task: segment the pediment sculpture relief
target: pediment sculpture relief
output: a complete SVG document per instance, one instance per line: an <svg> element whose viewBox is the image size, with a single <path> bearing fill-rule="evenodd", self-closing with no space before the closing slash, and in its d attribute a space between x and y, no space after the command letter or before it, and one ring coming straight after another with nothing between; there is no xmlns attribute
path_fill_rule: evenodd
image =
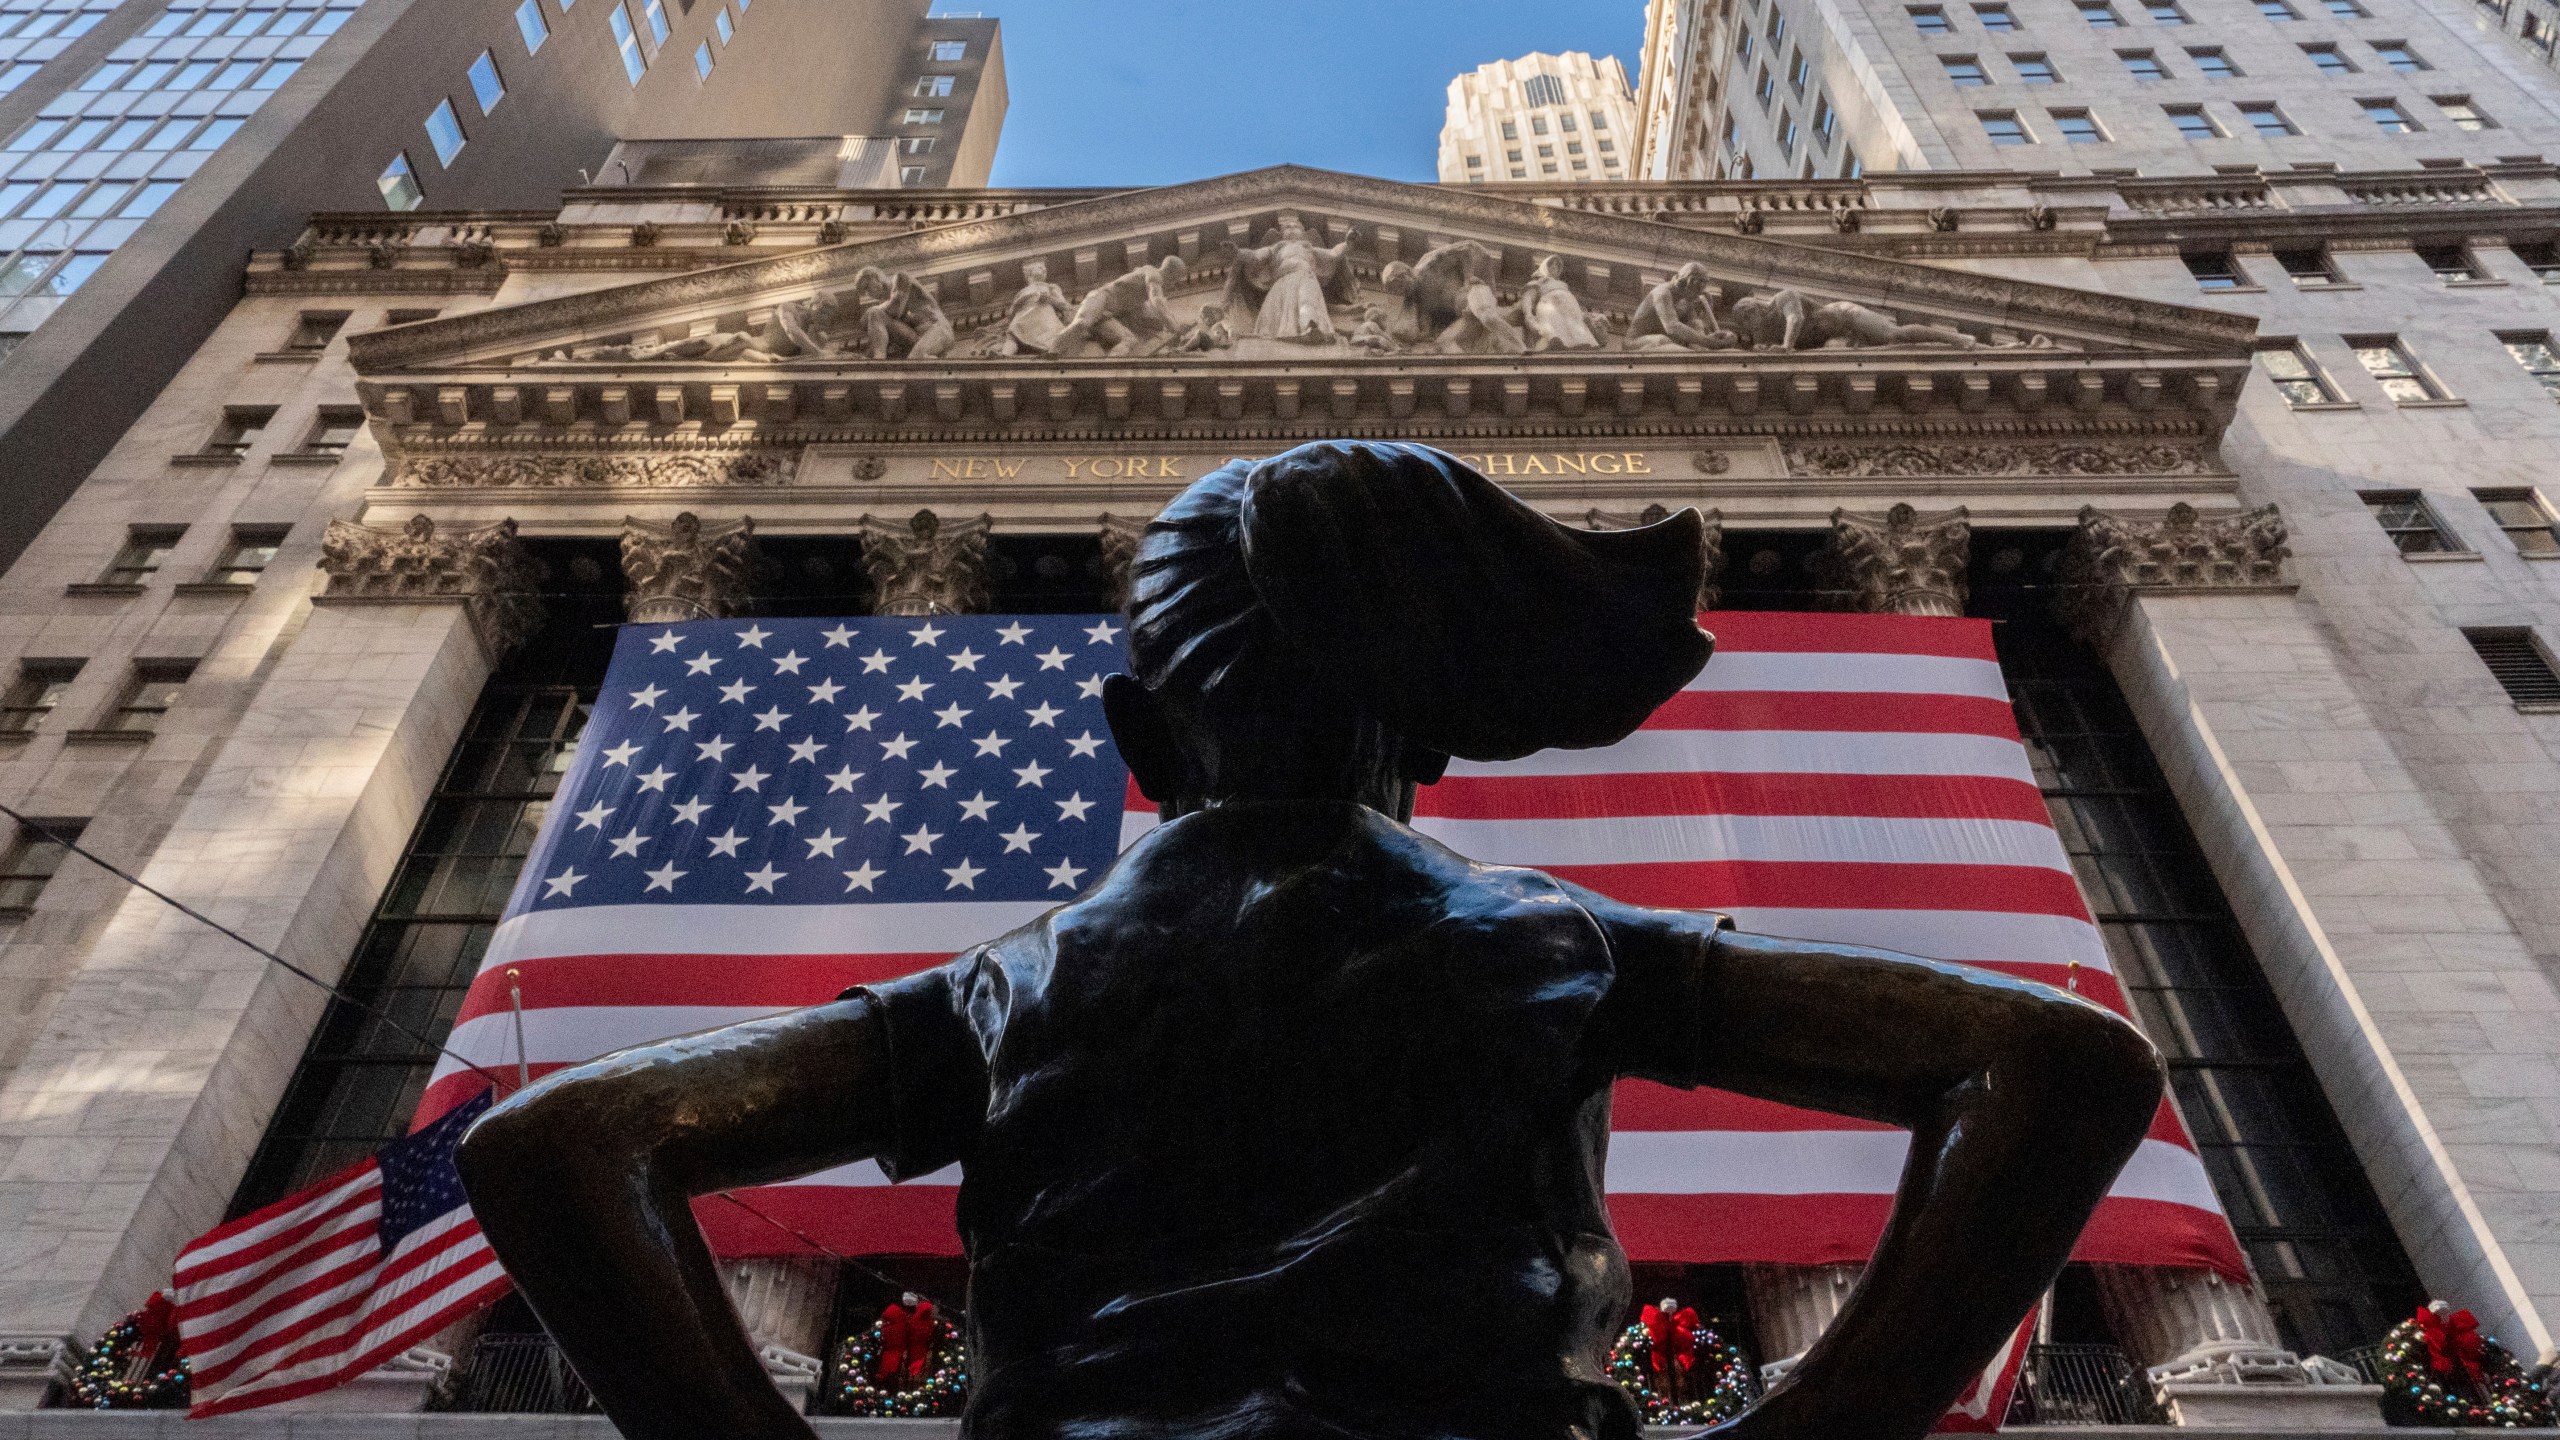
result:
<svg viewBox="0 0 2560 1440"><path fill-rule="evenodd" d="M1323 245L1299 217L1283 214L1256 246L1231 248L1226 264L1198 270L1178 255L1136 266L1072 296L1038 257L1021 262L1021 284L1001 310L984 305L984 276L971 280L980 302L956 321L940 303L940 282L866 266L844 287L691 326L680 336L649 332L552 349L527 364L651 362L773 363L969 359L1121 359L1191 355L1274 361L1328 351L1347 360L1406 354L1476 355L1681 351L2051 347L2051 337L1909 318L1851 300L1822 300L1793 289L1720 285L1705 265L1692 261L1650 287L1629 311L1576 290L1564 255L1537 253L1528 278L1506 294L1503 252L1474 239L1443 243L1413 261L1390 259L1364 284L1351 259L1360 231Z"/></svg>

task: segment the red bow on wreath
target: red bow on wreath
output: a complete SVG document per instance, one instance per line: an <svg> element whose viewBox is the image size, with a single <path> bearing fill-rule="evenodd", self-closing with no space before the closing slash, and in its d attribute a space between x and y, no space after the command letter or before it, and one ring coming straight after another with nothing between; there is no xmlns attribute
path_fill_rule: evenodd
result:
<svg viewBox="0 0 2560 1440"><path fill-rule="evenodd" d="M156 1360L163 1345L177 1338L177 1319L176 1308L165 1292L154 1292L135 1318L137 1327L135 1351L147 1360Z"/></svg>
<svg viewBox="0 0 2560 1440"><path fill-rule="evenodd" d="M2466 1308L2440 1314L2432 1308L2421 1307L2415 1316L2428 1350L2430 1369L2439 1374L2450 1374L2458 1365L2468 1379L2477 1383L2482 1377L2483 1342L2476 1317Z"/></svg>

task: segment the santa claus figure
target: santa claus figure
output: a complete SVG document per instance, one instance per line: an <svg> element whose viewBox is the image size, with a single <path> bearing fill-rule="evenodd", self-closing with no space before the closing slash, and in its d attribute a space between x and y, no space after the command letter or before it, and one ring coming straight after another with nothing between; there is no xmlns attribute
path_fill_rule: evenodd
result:
<svg viewBox="0 0 2560 1440"><path fill-rule="evenodd" d="M1644 1306L1639 1319L1648 1337L1653 1386L1657 1393L1679 1401L1694 1398L1691 1392L1700 1324L1696 1310L1680 1305L1676 1298L1666 1297L1658 1303Z"/></svg>
<svg viewBox="0 0 2560 1440"><path fill-rule="evenodd" d="M899 1390L926 1376L940 1323L932 1304L910 1290L882 1312L879 1321L881 1341L874 1367L874 1380L886 1389Z"/></svg>

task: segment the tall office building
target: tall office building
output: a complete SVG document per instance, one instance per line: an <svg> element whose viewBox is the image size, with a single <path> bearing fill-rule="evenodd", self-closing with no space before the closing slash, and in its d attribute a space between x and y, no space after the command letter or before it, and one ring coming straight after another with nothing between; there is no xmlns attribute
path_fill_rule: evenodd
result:
<svg viewBox="0 0 2560 1440"><path fill-rule="evenodd" d="M290 243L311 211L506 209L545 205L604 168L623 138L784 136L881 137L869 151L897 153L886 183L925 187L984 183L1005 97L995 21L926 19L925 0L82 0L0 0L0 315L0 458L11 502L0 510L0 559L15 554L168 380L236 298L241 255ZM318 330L283 351L326 343Z"/></svg>
<svg viewBox="0 0 2560 1440"><path fill-rule="evenodd" d="M1623 180L1632 173L1629 157L1637 113L1625 70L1617 59L1569 51L1490 63L1449 82L1446 119L1440 138L1438 173L1442 183Z"/></svg>

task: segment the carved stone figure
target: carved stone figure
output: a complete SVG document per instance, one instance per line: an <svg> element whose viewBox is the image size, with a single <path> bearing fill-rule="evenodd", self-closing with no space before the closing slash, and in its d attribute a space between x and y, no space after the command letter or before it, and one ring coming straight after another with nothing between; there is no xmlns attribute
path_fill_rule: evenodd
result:
<svg viewBox="0 0 2560 1440"><path fill-rule="evenodd" d="M1723 546L1723 528L1720 510L1710 510L1703 513L1701 532L1701 580L1696 601L1699 611L1715 610L1720 597L1719 580L1726 562ZM1634 529L1661 523L1669 517L1668 507L1656 502L1634 516L1591 509L1585 518L1586 528L1595 531Z"/></svg>
<svg viewBox="0 0 2560 1440"><path fill-rule="evenodd" d="M1386 326L1386 312L1373 304L1364 308L1361 321L1347 341L1353 349L1379 354L1392 354L1397 347Z"/></svg>
<svg viewBox="0 0 2560 1440"><path fill-rule="evenodd" d="M1011 304L1003 335L995 353L1005 356L1052 353L1059 334L1066 329L1073 310L1063 289L1049 281L1045 262L1034 260L1024 262L1024 285L1018 290Z"/></svg>
<svg viewBox="0 0 2560 1440"><path fill-rule="evenodd" d="M621 560L628 588L625 597L626 615L632 623L665 623L733 617L747 612L751 604L751 582L759 557L751 518L709 526L689 510L663 525L627 516L621 538Z"/></svg>
<svg viewBox="0 0 2560 1440"><path fill-rule="evenodd" d="M1317 244L1297 216L1284 214L1258 247L1237 250L1229 281L1229 303L1256 312L1253 334L1262 338L1326 344L1338 338L1329 310L1332 301L1351 302L1348 241L1328 247Z"/></svg>
<svg viewBox="0 0 2560 1440"><path fill-rule="evenodd" d="M1535 353L1558 349L1583 350L1600 348L1602 341L1594 333L1580 299L1563 278L1563 259L1549 254L1537 260L1531 280L1523 288L1517 311L1521 326L1530 338L1530 350Z"/></svg>
<svg viewBox="0 0 2560 1440"><path fill-rule="evenodd" d="M1198 320L1184 330L1171 349L1177 353L1202 353L1233 348L1236 338L1233 330L1226 320L1226 307L1221 303L1213 301L1203 305Z"/></svg>
<svg viewBox="0 0 2560 1440"><path fill-rule="evenodd" d="M333 519L324 534L321 567L328 581L323 598L328 603L376 604L458 600L464 603L476 632L492 662L506 655L538 629L543 619L540 570L518 538L516 522L509 518L484 526L441 534L431 516L414 515L399 532Z"/></svg>
<svg viewBox="0 0 2560 1440"><path fill-rule="evenodd" d="M1167 290L1188 278L1188 266L1176 255L1153 264L1137 267L1089 292L1079 304L1070 323L1057 335L1052 352L1063 357L1077 355L1087 343L1100 343L1112 357L1153 355L1177 339L1181 332L1168 307Z"/></svg>
<svg viewBox="0 0 2560 1440"><path fill-rule="evenodd" d="M1491 283L1500 266L1500 255L1475 242L1461 241L1431 249L1416 263L1390 262L1380 276L1386 289L1402 297L1402 306L1390 326L1390 334L1404 345L1436 348L1449 353L1525 353L1527 344L1499 301Z"/></svg>
<svg viewBox="0 0 2560 1440"><path fill-rule="evenodd" d="M554 353L552 361L610 362L659 360L768 363L795 352L794 344L781 333L778 321L769 323L762 332L721 331L664 340L654 337Z"/></svg>
<svg viewBox="0 0 2560 1440"><path fill-rule="evenodd" d="M868 339L864 315L890 297L894 287L888 274L867 265L857 271L851 286L776 306L775 322L801 358L817 358L844 354L859 338Z"/></svg>
<svg viewBox="0 0 2560 1440"><path fill-rule="evenodd" d="M1860 348L1896 345L1944 345L1970 350L1979 343L1974 337L1948 327L1901 323L1888 315L1850 301L1836 301L1809 308L1805 297L1790 288L1745 297L1730 307L1733 329L1756 350L1817 349L1836 338Z"/></svg>
<svg viewBox="0 0 2560 1440"><path fill-rule="evenodd" d="M2093 1003L2023 980L1874 949L1747 936L1722 915L1626 905L1523 867L1478 865L1408 828L1414 792L1448 765L1615 742L1696 675L1713 643L1693 623L1702 537L1692 512L1634 532L1581 533L1542 517L1448 457L1416 447L1332 442L1221 469L1177 498L1139 542L1129 614L1129 670L1100 687L1117 752L1165 817L1082 896L943 965L805 1009L643 1047L552 1075L498 1103L464 1138L459 1163L484 1234L613 1422L629 1440L809 1440L808 1422L765 1380L687 1198L868 1159L899 1180L961 1164L974 1434L1291 1440L1312 1435L1639 1440L1639 1414L1605 1362L1634 1297L1601 1187L1612 1083L1625 1074L1837 1110L1910 1132L1896 1203L1873 1261L1826 1334L1753 1411L1717 1432L1728 1440L1920 1440L2015 1331L2150 1125L2163 1092L2160 1060L2131 1024ZM1465 1340L1407 1364L1413 1340L1456 1321Z"/></svg>
<svg viewBox="0 0 2560 1440"><path fill-rule="evenodd" d="M1876 614L1939 616L1961 616L1968 591L1967 571L1971 535L1968 510L1961 506L1940 515L1923 516L1907 503L1896 505L1881 519L1834 510L1831 542L1821 554L1820 577L1826 590L1846 601L1848 608Z"/></svg>
<svg viewBox="0 0 2560 1440"><path fill-rule="evenodd" d="M932 510L920 510L902 525L879 521L867 515L862 518L862 563L874 589L873 612L880 615L910 617L984 612L992 601L987 568L987 540L993 522L986 515L946 525Z"/></svg>
<svg viewBox="0 0 2560 1440"><path fill-rule="evenodd" d="M1719 325L1712 304L1710 275L1702 263L1688 262L1669 279L1652 287L1637 307L1628 327L1625 348L1631 351L1732 349L1742 343L1736 333Z"/></svg>
<svg viewBox="0 0 2560 1440"><path fill-rule="evenodd" d="M862 311L861 321L866 353L873 360L900 358L915 360L935 359L949 352L955 338L954 328L929 289L902 271L891 277L888 297Z"/></svg>
<svg viewBox="0 0 2560 1440"><path fill-rule="evenodd" d="M2285 586L2284 561L2290 555L2287 529L2276 505L2208 519L2181 501L2157 525L2131 522L2086 506L2080 513L2080 528L2065 551L2058 608L2077 634L2092 642L2102 639L2130 595L2146 589L2181 592L2271 590Z"/></svg>

